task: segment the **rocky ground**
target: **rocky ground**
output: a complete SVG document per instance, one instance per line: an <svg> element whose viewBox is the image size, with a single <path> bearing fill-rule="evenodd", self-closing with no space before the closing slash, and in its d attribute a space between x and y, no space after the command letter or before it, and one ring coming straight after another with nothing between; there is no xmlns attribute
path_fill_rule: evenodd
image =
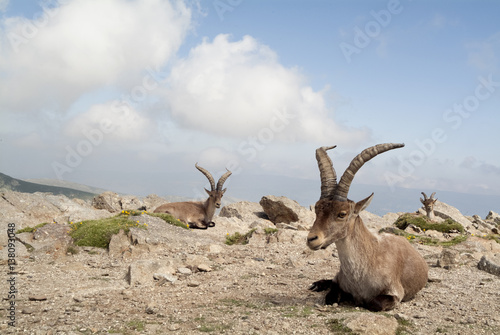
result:
<svg viewBox="0 0 500 335"><path fill-rule="evenodd" d="M109 250L87 247L67 248L69 242L53 232L69 228L65 223L54 223L41 228L36 239L31 233L20 234L19 240L30 241L36 249L28 253L21 242L17 243L16 286L17 292L15 327L9 326L8 293L8 262L4 257L1 263L1 281L0 332L8 334L169 334L227 333L234 334L339 334L351 332L362 334L500 334L500 276L478 269L478 263L483 256L493 260L500 252L500 244L469 233L467 241L449 248L413 244L430 265L429 282L413 301L404 303L388 313L375 313L349 305L323 306L324 293L309 292L307 288L314 281L333 277L338 270L339 263L334 245L323 251L310 251L305 244L307 232L300 227L281 227L277 233L265 234L263 228L275 226L262 214L259 204L244 203L239 206L227 206L215 220L216 226L207 230L188 230L169 225L160 219L144 215L132 218L148 225L148 229L132 229L129 235L120 234L113 237ZM236 232L245 233L253 228L257 228L247 245L225 245L226 236ZM385 222L383 218L364 213L365 221L371 230L378 230Z"/></svg>

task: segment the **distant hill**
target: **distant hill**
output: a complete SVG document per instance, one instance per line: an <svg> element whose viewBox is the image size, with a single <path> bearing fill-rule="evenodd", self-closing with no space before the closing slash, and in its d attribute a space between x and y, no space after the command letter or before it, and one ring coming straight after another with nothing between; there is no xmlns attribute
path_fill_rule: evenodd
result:
<svg viewBox="0 0 500 335"><path fill-rule="evenodd" d="M51 193L55 195L64 195L70 198L77 198L85 200L92 200L97 193L88 192L70 188L64 187L46 185L25 181L11 177L0 172L0 190L9 190L26 193L31 193L40 192Z"/></svg>
<svg viewBox="0 0 500 335"><path fill-rule="evenodd" d="M76 183L63 180L53 179L24 179L24 181L32 183L50 186L66 188L95 194L100 194L109 190Z"/></svg>

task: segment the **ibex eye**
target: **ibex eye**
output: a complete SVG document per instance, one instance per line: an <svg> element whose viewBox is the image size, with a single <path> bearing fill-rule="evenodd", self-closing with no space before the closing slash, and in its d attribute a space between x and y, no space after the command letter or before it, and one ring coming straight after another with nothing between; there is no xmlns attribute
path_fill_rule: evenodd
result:
<svg viewBox="0 0 500 335"><path fill-rule="evenodd" d="M340 212L339 211L338 216L339 218L343 218L348 214L344 211Z"/></svg>

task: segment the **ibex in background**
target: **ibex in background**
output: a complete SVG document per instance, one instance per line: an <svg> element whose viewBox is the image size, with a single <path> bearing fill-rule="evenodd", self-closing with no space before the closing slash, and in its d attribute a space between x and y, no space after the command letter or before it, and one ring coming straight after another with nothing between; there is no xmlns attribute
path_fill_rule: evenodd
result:
<svg viewBox="0 0 500 335"><path fill-rule="evenodd" d="M435 192L432 193L430 198L428 198L426 194L423 192L420 193L424 196L424 199L420 198L420 200L426 212L427 217L432 221L436 220L435 219L434 208L435 203L437 200L437 198L434 198Z"/></svg>
<svg viewBox="0 0 500 335"><path fill-rule="evenodd" d="M228 170L220 177L216 187L212 175L205 169L197 165L196 162L195 167L206 176L210 183L211 187L210 191L206 189L205 190L209 196L205 202L196 202L192 201L188 202L177 202L164 204L155 209L154 213L168 213L187 225L191 228L207 229L208 227L212 227L216 224L212 220L217 208L220 208L221 204L221 199L226 190L222 188L225 181L230 176L232 172Z"/></svg>
<svg viewBox="0 0 500 335"><path fill-rule="evenodd" d="M340 269L334 280L321 280L313 283L310 289L316 291L330 290L325 299L325 304L333 304L345 298L353 298L355 303L374 311L392 310L399 302L412 299L426 284L428 276L428 267L425 261L404 237L389 234L373 235L365 226L359 215L369 204L374 194L356 203L347 198L350 185L357 171L368 161L379 154L392 149L403 147L405 144L380 144L364 150L353 159L337 185L337 177L331 161L326 151L335 147L321 147L315 151L321 178L321 196L315 207L316 219L307 237L307 244L312 250L323 249L335 242L340 262Z"/></svg>

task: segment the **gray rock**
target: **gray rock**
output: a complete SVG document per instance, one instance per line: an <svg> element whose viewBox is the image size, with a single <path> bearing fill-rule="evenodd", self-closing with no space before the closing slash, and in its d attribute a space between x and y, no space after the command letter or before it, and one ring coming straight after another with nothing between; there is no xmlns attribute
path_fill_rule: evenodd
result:
<svg viewBox="0 0 500 335"><path fill-rule="evenodd" d="M472 222L468 219L456 208L452 206L437 200L435 204L434 211L435 215L443 219L447 219L449 218L457 222L462 225L464 229L469 230L473 229Z"/></svg>
<svg viewBox="0 0 500 335"><path fill-rule="evenodd" d="M119 203L122 210L137 210L143 207L143 204L137 197L129 195L125 195L127 196L123 196L119 199Z"/></svg>
<svg viewBox="0 0 500 335"><path fill-rule="evenodd" d="M234 217L247 222L247 221L252 222L259 218L267 218L267 217L262 208L258 203L244 201L239 202L227 205L222 208L219 214L220 217L225 217L230 218Z"/></svg>
<svg viewBox="0 0 500 335"><path fill-rule="evenodd" d="M293 222L299 222L304 225L311 226L315 218L315 214L311 211L301 206L295 201L285 197L278 197L271 195L262 197L260 204L269 218L274 223L282 223L289 224Z"/></svg>
<svg viewBox="0 0 500 335"><path fill-rule="evenodd" d="M108 251L110 256L113 257L117 257L122 256L123 252L129 250L131 245L129 236L126 235L123 230L120 230L119 233L112 236L109 244Z"/></svg>
<svg viewBox="0 0 500 335"><path fill-rule="evenodd" d="M173 283L177 281L178 279L179 278L171 274L155 273L153 276L154 279L157 280L164 280L168 282Z"/></svg>
<svg viewBox="0 0 500 335"><path fill-rule="evenodd" d="M151 194L142 199L142 206L144 206L146 211L151 212L153 211L158 207L163 204L168 203L168 201L164 198L162 198L155 194Z"/></svg>
<svg viewBox="0 0 500 335"><path fill-rule="evenodd" d="M447 269L450 269L459 265L460 265L461 261L460 253L456 250L448 249L444 249L446 250L443 250L437 262L437 266L440 267Z"/></svg>
<svg viewBox="0 0 500 335"><path fill-rule="evenodd" d="M177 272L182 275L188 275L192 274L192 270L188 269L190 268L183 267L181 267L177 269Z"/></svg>
<svg viewBox="0 0 500 335"><path fill-rule="evenodd" d="M119 195L116 193L107 191L94 197L94 198L92 202L92 206L97 209L103 209L108 211L112 213L118 212L122 210Z"/></svg>
<svg viewBox="0 0 500 335"><path fill-rule="evenodd" d="M154 283L154 274L156 273L171 274L176 273L172 266L171 262L166 261L162 260L137 260L130 264L126 279L130 285L150 285Z"/></svg>
<svg viewBox="0 0 500 335"><path fill-rule="evenodd" d="M481 259L478 264L479 269L494 275L499 276L500 276L500 254L495 254L497 255L491 256L483 255Z"/></svg>
<svg viewBox="0 0 500 335"><path fill-rule="evenodd" d="M500 214L497 213L493 211L490 211L486 217L485 220L493 221L495 224L500 225Z"/></svg>

